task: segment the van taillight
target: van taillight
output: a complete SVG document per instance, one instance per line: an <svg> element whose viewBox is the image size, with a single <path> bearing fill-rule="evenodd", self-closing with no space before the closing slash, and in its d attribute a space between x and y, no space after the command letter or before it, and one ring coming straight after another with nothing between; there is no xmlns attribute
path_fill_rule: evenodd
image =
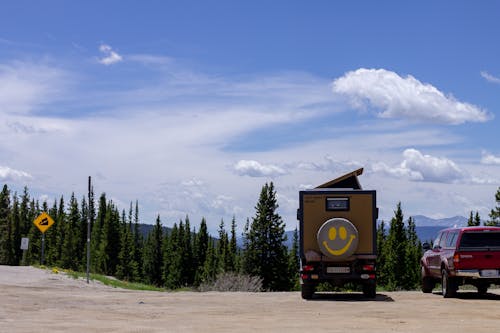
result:
<svg viewBox="0 0 500 333"><path fill-rule="evenodd" d="M310 265L307 265L303 266L302 270L305 272L309 272L314 270L314 266Z"/></svg>
<svg viewBox="0 0 500 333"><path fill-rule="evenodd" d="M374 271L375 269L375 265L371 264L366 264L368 265L363 265L363 271Z"/></svg>

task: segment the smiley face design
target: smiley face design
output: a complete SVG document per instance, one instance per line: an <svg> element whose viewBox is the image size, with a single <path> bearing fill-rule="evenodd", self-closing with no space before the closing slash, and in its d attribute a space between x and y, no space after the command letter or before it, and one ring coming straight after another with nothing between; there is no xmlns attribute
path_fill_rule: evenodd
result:
<svg viewBox="0 0 500 333"><path fill-rule="evenodd" d="M342 218L332 218L334 219L327 220L321 227L318 232L317 237L319 247L322 253L327 256L334 259L344 259L352 255L357 249L359 237L358 236L358 232L356 228L349 220Z"/></svg>

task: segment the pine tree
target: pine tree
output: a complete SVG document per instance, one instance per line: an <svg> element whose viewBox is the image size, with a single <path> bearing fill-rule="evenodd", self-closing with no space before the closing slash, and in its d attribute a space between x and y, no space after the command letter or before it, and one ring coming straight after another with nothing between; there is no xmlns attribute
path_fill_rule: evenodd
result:
<svg viewBox="0 0 500 333"><path fill-rule="evenodd" d="M30 210L29 212L30 199L28 191L28 188L25 186L23 190L23 196L22 194L19 212L20 226L20 232L22 237L27 237L28 234L32 223L34 219L30 219Z"/></svg>
<svg viewBox="0 0 500 333"><path fill-rule="evenodd" d="M101 268L106 260L105 255L101 250L101 237L107 210L106 194L102 193L99 199L99 204L97 212L97 216L95 221L92 226L91 239L91 270L96 273L104 273ZM92 209L92 204L90 204L90 209Z"/></svg>
<svg viewBox="0 0 500 333"><path fill-rule="evenodd" d="M485 224L485 225L492 226L500 226L500 188L499 186L495 195L496 205L496 207L490 211L489 217L490 219Z"/></svg>
<svg viewBox="0 0 500 333"><path fill-rule="evenodd" d="M266 183L263 187L256 208L256 215L253 219L249 232L246 236L248 243L245 253L245 273L255 276L260 276L263 280L263 288L273 290L285 290L289 289L288 264L288 253L283 241L286 241L286 236L284 232L284 223L281 218L276 212L278 207L273 182L269 184Z"/></svg>
<svg viewBox="0 0 500 333"><path fill-rule="evenodd" d="M19 210L19 202L16 192L13 197L13 200L10 219L11 218L12 233L11 236L12 244L11 242L13 256L11 264L14 265L19 265L22 257L22 250L20 249L21 239L21 230Z"/></svg>
<svg viewBox="0 0 500 333"><path fill-rule="evenodd" d="M403 215L401 208L401 203L399 202L393 218L392 217L389 233L387 240L386 265L388 274L387 279L387 287L390 289L401 289L405 286L406 268L406 260L407 238L404 226Z"/></svg>
<svg viewBox="0 0 500 333"><path fill-rule="evenodd" d="M194 282L194 277L196 268L193 265L193 259L192 236L189 217L186 215L185 221L183 243L184 246L182 250L183 268L183 285L192 285Z"/></svg>
<svg viewBox="0 0 500 333"><path fill-rule="evenodd" d="M475 224L473 216L473 211L470 211L470 215L467 222L467 226L475 226Z"/></svg>
<svg viewBox="0 0 500 333"><path fill-rule="evenodd" d="M197 269L195 279L195 285L199 285L203 280L204 265L207 258L207 253L209 245L209 237L207 229L207 226L205 218L202 218L199 231L196 237L197 238L196 245L196 250L197 264L198 262Z"/></svg>
<svg viewBox="0 0 500 333"><path fill-rule="evenodd" d="M100 270L105 274L110 275L114 275L116 271L116 267L118 264L118 257L120 250L120 214L112 201L110 201L107 206L104 222L101 232L99 251L101 255L101 261L99 262Z"/></svg>
<svg viewBox="0 0 500 333"><path fill-rule="evenodd" d="M212 239L211 239L208 246L206 255L206 259L203 266L202 282L210 282L215 280L218 273L217 250Z"/></svg>
<svg viewBox="0 0 500 333"><path fill-rule="evenodd" d="M134 230L133 234L134 250L134 259L138 266L139 267L138 272L138 276L139 280L142 276L143 258L143 238L140 232L139 225L139 211L138 202L137 199L135 203L134 218Z"/></svg>
<svg viewBox="0 0 500 333"><path fill-rule="evenodd" d="M293 234L292 246L289 252L288 268L288 272L290 280L289 284L293 290L299 290L300 286L298 275L299 267L299 254L298 235L298 231L296 227Z"/></svg>
<svg viewBox="0 0 500 333"><path fill-rule="evenodd" d="M229 242L228 253L228 258L227 271L231 272L235 272L238 270L237 265L238 267L237 258L238 254L236 234L236 219L234 215L233 216L231 224L231 237Z"/></svg>
<svg viewBox="0 0 500 333"><path fill-rule="evenodd" d="M408 221L407 236L406 261L406 277L403 282L403 288L407 290L411 290L417 288L420 282L420 266L421 248L421 244L418 238L416 231L416 226L412 217L410 217Z"/></svg>
<svg viewBox="0 0 500 333"><path fill-rule="evenodd" d="M228 236L225 230L223 218L219 225L218 234L218 239L216 250L217 260L217 274L226 272L227 267L226 266L228 261L227 256L228 258Z"/></svg>
<svg viewBox="0 0 500 333"><path fill-rule="evenodd" d="M179 248L179 241L180 233L177 224L174 225L170 233L170 237L166 240L167 244L164 248L164 255L163 272L164 276L165 286L170 289L174 289L182 285L181 277L182 271L182 259L178 250ZM143 259L146 260L146 253Z"/></svg>
<svg viewBox="0 0 500 333"><path fill-rule="evenodd" d="M116 270L116 274L117 278L128 281L133 281L137 280L138 274L138 267L137 263L134 258L134 251L133 247L134 245L132 232L130 226L130 221L128 224L124 217L122 218L121 233L121 242L120 251L118 257L118 264Z"/></svg>
<svg viewBox="0 0 500 333"><path fill-rule="evenodd" d="M380 285L386 285L388 282L388 275L391 274L387 271L386 258L386 246L387 236L385 227L385 223L383 220L379 225L377 229L377 259L376 263L377 271L377 283Z"/></svg>
<svg viewBox="0 0 500 333"><path fill-rule="evenodd" d="M4 264L10 265L13 261L14 255L12 251L12 237L11 239L12 231L10 213L11 208L10 203L10 192L7 185L4 185L2 190L0 193L0 264L6 265Z"/></svg>
<svg viewBox="0 0 500 333"><path fill-rule="evenodd" d="M144 266L143 268L144 278L147 283L159 286L163 286L163 274L162 269L164 261L163 258L162 246L163 242L163 232L161 224L160 216L158 215L155 226L151 232L148 236L146 240L144 252Z"/></svg>
<svg viewBox="0 0 500 333"><path fill-rule="evenodd" d="M70 210L63 227L64 238L62 242L61 257L60 262L62 267L74 270L77 270L81 259L81 249L78 248L79 243L78 238L79 234L80 214L77 201L73 192L70 199L69 208Z"/></svg>

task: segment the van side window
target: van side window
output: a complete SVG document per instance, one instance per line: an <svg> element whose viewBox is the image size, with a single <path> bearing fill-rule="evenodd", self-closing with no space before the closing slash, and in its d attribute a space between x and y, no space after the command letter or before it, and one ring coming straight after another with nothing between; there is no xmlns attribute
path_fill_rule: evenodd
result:
<svg viewBox="0 0 500 333"><path fill-rule="evenodd" d="M458 237L458 232L459 231L449 232L446 241L446 247L449 248L455 248L456 246L457 241Z"/></svg>

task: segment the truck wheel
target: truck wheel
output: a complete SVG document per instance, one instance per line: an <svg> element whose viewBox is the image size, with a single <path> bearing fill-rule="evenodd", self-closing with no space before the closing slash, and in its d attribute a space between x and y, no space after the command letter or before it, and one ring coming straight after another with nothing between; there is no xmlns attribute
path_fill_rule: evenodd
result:
<svg viewBox="0 0 500 333"><path fill-rule="evenodd" d="M315 291L315 286L311 284L307 284L305 283L301 285L301 293L302 299L303 299L307 300L312 299L313 296Z"/></svg>
<svg viewBox="0 0 500 333"><path fill-rule="evenodd" d="M442 287L442 293L443 297L448 298L454 297L456 295L457 287L454 279L449 277L448 273L444 268L442 271L442 279L441 283Z"/></svg>
<svg viewBox="0 0 500 333"><path fill-rule="evenodd" d="M435 282L432 278L425 275L425 268L423 267L422 266L421 273L422 278L421 283L421 288L423 293L431 293L435 286Z"/></svg>
<svg viewBox="0 0 500 333"><path fill-rule="evenodd" d="M367 284L363 284L363 295L368 298L375 298L376 296L376 284L374 283L365 283Z"/></svg>

